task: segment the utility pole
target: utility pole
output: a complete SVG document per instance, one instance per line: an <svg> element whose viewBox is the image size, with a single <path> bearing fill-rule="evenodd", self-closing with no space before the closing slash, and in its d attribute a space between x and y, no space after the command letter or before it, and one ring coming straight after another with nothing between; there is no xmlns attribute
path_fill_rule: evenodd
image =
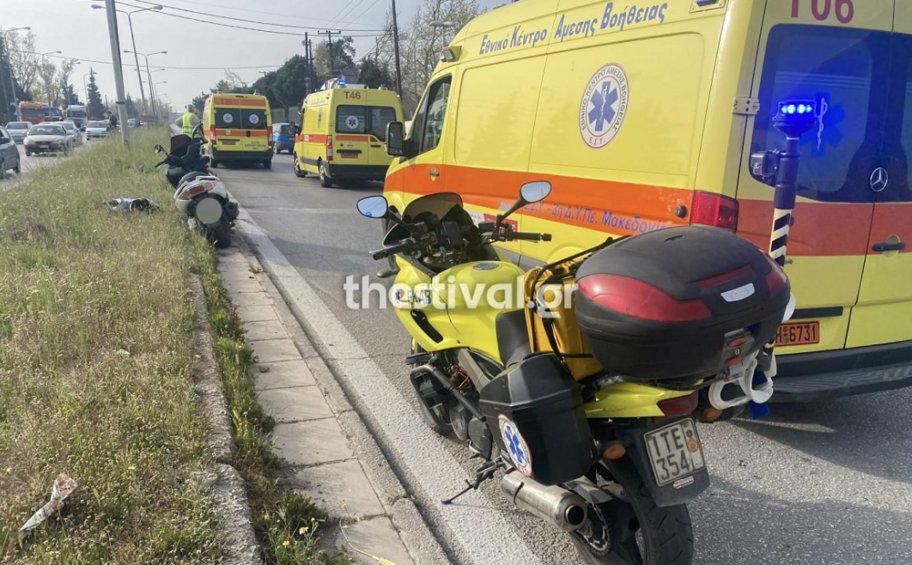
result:
<svg viewBox="0 0 912 565"><path fill-rule="evenodd" d="M116 13L115 0L105 0L108 24L112 53L113 70L116 86L117 97L116 106L124 144L129 146L129 128L127 124L127 116L124 84L122 72L122 64Z"/></svg>
<svg viewBox="0 0 912 565"><path fill-rule="evenodd" d="M310 46L309 33L305 31L305 39L302 43L304 47L305 66L306 70L305 75L305 94L310 92L312 79L311 67L312 63L309 56Z"/></svg>
<svg viewBox="0 0 912 565"><path fill-rule="evenodd" d="M333 55L333 48L332 35L335 34L340 35L342 30L322 30L317 32L320 35L326 35L328 39L329 70L331 78L335 73Z"/></svg>
<svg viewBox="0 0 912 565"><path fill-rule="evenodd" d="M399 47L399 41L397 20L396 5L395 0L392 0L392 14L393 38L395 62L396 74L397 92L401 98L403 94L402 92L401 69Z"/></svg>

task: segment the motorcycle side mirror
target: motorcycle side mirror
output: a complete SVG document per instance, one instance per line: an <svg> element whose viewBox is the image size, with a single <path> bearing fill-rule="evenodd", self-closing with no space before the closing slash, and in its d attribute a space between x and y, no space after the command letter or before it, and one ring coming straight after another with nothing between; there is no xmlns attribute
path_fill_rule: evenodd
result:
<svg viewBox="0 0 912 565"><path fill-rule="evenodd" d="M377 195L379 196L371 196L360 199L357 203L357 209L362 216L369 218L377 218L381 219L387 217L389 213L389 206L385 197Z"/></svg>
<svg viewBox="0 0 912 565"><path fill-rule="evenodd" d="M160 144L156 144L154 148L154 150L156 153L160 153L164 152L164 148Z"/></svg>
<svg viewBox="0 0 912 565"><path fill-rule="evenodd" d="M532 181L522 185L520 189L520 194L517 199L508 210L502 214L497 216L495 226L495 231L499 231L502 222L516 211L521 208L531 203L539 202L548 196L551 190L551 184L547 181Z"/></svg>
<svg viewBox="0 0 912 565"><path fill-rule="evenodd" d="M551 184L547 181L534 181L523 184L520 190L520 198L525 201L524 204L533 203L543 200L551 193Z"/></svg>

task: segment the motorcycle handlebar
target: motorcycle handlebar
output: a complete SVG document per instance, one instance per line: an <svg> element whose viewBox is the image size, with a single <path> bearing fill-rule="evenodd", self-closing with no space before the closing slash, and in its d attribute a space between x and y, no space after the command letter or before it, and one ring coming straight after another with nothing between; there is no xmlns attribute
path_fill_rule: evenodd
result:
<svg viewBox="0 0 912 565"><path fill-rule="evenodd" d="M542 241L551 241L552 235L548 233L539 233L517 232L512 232L507 236L507 240L512 240L535 241L535 242Z"/></svg>
<svg viewBox="0 0 912 565"><path fill-rule="evenodd" d="M397 244L386 247L380 250L370 252L371 257L375 260L379 260L404 251L410 250L415 245L415 241L413 239L409 238Z"/></svg>

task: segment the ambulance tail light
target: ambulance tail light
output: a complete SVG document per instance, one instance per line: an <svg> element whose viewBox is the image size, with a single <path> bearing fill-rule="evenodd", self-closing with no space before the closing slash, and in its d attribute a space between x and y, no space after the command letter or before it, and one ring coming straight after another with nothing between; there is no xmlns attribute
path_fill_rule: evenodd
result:
<svg viewBox="0 0 912 565"><path fill-rule="evenodd" d="M739 211L739 204L736 199L721 195L702 191L694 191L692 201L690 222L694 224L700 224L714 226L727 229L733 232L737 230Z"/></svg>
<svg viewBox="0 0 912 565"><path fill-rule="evenodd" d="M332 146L333 139L331 135L327 135L325 144L326 150L326 161L333 161L333 144Z"/></svg>

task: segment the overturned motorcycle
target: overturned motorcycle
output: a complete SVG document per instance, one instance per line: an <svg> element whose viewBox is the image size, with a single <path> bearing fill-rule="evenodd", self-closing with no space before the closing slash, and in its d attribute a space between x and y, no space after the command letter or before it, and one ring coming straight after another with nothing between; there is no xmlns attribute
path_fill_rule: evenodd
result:
<svg viewBox="0 0 912 565"><path fill-rule="evenodd" d="M219 248L229 247L231 240L231 229L238 214L238 205L230 199L224 184L219 178L209 172L208 157L202 156L200 149L204 140L181 134L172 136L170 152L156 167L167 164L166 177L170 184L175 188L174 199L177 208L187 216L190 226L199 230ZM154 150L160 153L164 151L162 145L157 145Z"/></svg>

